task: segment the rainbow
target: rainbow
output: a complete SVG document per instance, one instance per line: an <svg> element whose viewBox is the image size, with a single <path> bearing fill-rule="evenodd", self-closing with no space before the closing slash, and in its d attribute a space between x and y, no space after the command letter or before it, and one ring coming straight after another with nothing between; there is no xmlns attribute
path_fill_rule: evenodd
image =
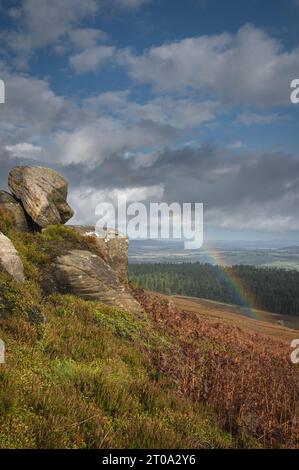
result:
<svg viewBox="0 0 299 470"><path fill-rule="evenodd" d="M223 268L231 265L225 257L223 253L218 250L212 243L205 241L204 249L209 259L210 263L219 267L221 276L223 281L228 287L234 291L238 298L241 308L243 308L244 315L250 318L255 319L260 319L259 312L252 307L255 305L255 297L251 291L244 284L237 276L227 273L229 272Z"/></svg>

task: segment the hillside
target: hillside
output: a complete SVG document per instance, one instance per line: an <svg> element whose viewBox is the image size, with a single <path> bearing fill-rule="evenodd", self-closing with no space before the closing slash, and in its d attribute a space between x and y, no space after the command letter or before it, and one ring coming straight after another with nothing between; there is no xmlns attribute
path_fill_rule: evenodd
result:
<svg viewBox="0 0 299 470"><path fill-rule="evenodd" d="M127 281L127 238L107 232L100 237L88 228L63 226L73 210L66 204L67 183L52 170L24 168L18 170L17 189L20 199L6 193L0 199L0 336L5 345L5 362L0 365L0 448L214 448L299 447L298 411L299 389L298 367L290 363L290 348L286 341L229 320L229 307L223 306L223 318L213 319L204 305L201 313L175 304L173 300L155 293L133 288Z"/></svg>
<svg viewBox="0 0 299 470"><path fill-rule="evenodd" d="M197 315L177 310L167 300L154 294L136 290L135 295L148 312L142 320L131 314L95 301L85 301L73 296L56 294L48 297L42 297L39 287L31 279L21 286L2 273L0 289L11 310L9 318L0 321L0 336L6 342L8 362L0 367L1 389L0 402L1 412L0 447L43 448L117 448L159 448L270 447L297 447L299 434L293 419L298 398L298 372L289 362L289 349L283 342L230 325L201 318ZM36 325L28 322L28 312L36 303L47 318L47 323Z"/></svg>
<svg viewBox="0 0 299 470"><path fill-rule="evenodd" d="M34 235L10 233L22 256L27 279L22 285L4 273L0 273L1 307L6 310L6 315L1 315L0 326L0 336L6 346L6 363L0 366L1 389L0 394L0 448L49 448L184 447L234 447L234 438L222 430L216 415L205 407L199 407L189 398L177 393L170 376L162 373L153 365L154 355L161 351L173 348L172 342L167 333L157 330L152 319L146 315L141 319L132 314L96 301L85 301L74 296L58 294L43 296L38 280L41 263L40 257L46 244L58 247L78 243L78 236L72 228L52 227L42 234ZM30 320L30 315L36 308L48 321L36 324ZM34 242L36 238L40 244L40 251Z"/></svg>
<svg viewBox="0 0 299 470"><path fill-rule="evenodd" d="M289 362L290 349L283 334L281 338L259 332L253 328L247 328L250 321L255 324L254 320L249 320L241 326L235 321L228 322L219 317L216 321L209 312L205 315L193 309L183 310L174 300L157 294L139 291L138 299L152 315L155 321L163 330L170 333L177 347L173 354L162 354L160 362L162 369L173 377L180 391L194 400L210 404L217 413L223 426L239 439L238 445L242 445L249 438L255 438L251 445L274 447L284 446L297 448L299 444L298 409L299 376L297 368ZM232 314L223 307L224 317Z"/></svg>
<svg viewBox="0 0 299 470"><path fill-rule="evenodd" d="M249 331L266 334L277 338L285 342L289 345L291 341L299 335L299 317L279 314L274 314L269 312L252 309L249 310L235 305L231 305L200 298L180 296L169 296L170 300L180 309L197 313L203 318L213 321L224 323L233 326L241 327Z"/></svg>

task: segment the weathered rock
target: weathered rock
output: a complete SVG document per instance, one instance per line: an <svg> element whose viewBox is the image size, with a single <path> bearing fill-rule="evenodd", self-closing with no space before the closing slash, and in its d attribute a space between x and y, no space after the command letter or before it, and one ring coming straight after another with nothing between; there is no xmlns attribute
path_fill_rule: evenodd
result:
<svg viewBox="0 0 299 470"><path fill-rule="evenodd" d="M94 238L100 257L104 259L113 269L117 274L121 282L127 284L128 282L128 237L112 229L96 229L92 226L73 226L82 236L86 236Z"/></svg>
<svg viewBox="0 0 299 470"><path fill-rule="evenodd" d="M38 226L45 228L49 225L64 224L73 216L74 212L66 202L67 198L68 184L66 180L58 173L52 169L40 167L16 167L11 170L9 176L9 187L14 196L22 202L25 210Z"/></svg>
<svg viewBox="0 0 299 470"><path fill-rule="evenodd" d="M73 250L67 254L57 258L53 267L53 271L59 291L63 293L65 292L74 294L86 300L98 300L110 305L121 308L141 316L143 311L140 305L133 297L130 292L119 280L117 275L111 267L100 257L88 251L80 250Z"/></svg>
<svg viewBox="0 0 299 470"><path fill-rule="evenodd" d="M24 232L33 231L37 230L37 226L30 218L26 213L21 203L13 196L5 191L0 191L0 214L9 215L13 223L13 227L15 231Z"/></svg>
<svg viewBox="0 0 299 470"><path fill-rule="evenodd" d="M25 280L24 274L23 265L18 253L10 239L8 238L0 232L0 270L5 271L15 278L17 281L22 282Z"/></svg>

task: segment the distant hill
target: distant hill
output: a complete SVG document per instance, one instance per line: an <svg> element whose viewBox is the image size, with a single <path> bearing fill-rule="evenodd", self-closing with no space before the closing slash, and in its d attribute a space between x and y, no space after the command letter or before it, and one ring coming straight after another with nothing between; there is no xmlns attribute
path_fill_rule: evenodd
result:
<svg viewBox="0 0 299 470"><path fill-rule="evenodd" d="M226 266L241 264L256 266L276 267L299 270L299 246L286 246L280 242L263 241L255 242L233 241L217 241L210 244L204 244L202 248L198 250L184 250L183 242L177 241L139 240L133 240L130 244L129 258L131 263L136 263L141 264L164 263L168 262L172 263L195 262L218 264Z"/></svg>

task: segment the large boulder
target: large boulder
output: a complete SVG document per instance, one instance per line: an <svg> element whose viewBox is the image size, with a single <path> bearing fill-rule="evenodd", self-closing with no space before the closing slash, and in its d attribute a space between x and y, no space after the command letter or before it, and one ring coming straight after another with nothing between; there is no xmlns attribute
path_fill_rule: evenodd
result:
<svg viewBox="0 0 299 470"><path fill-rule="evenodd" d="M14 230L21 232L33 231L37 229L36 225L25 212L23 207L21 203L13 196L5 191L0 190L0 215L2 214L12 220Z"/></svg>
<svg viewBox="0 0 299 470"><path fill-rule="evenodd" d="M0 270L7 272L19 282L23 282L25 279L24 274L23 265L18 253L10 239L0 232Z"/></svg>
<svg viewBox="0 0 299 470"><path fill-rule="evenodd" d="M74 212L67 203L68 183L61 175L52 169L40 167L30 167L25 166L14 168L10 171L8 183L11 191L15 197L21 201L24 208L27 213L39 227L44 228L50 225L64 224L73 216Z"/></svg>
<svg viewBox="0 0 299 470"><path fill-rule="evenodd" d="M99 254L112 268L117 274L121 282L127 284L128 282L128 237L115 230L109 229L99 229L92 226L71 226L80 233L80 235L93 238L98 250Z"/></svg>
<svg viewBox="0 0 299 470"><path fill-rule="evenodd" d="M139 303L133 297L128 289L121 283L113 269L100 257L88 251L82 250L73 250L66 254L57 258L53 266L53 272L58 290L63 293L71 293L86 300L98 300L110 305L129 311L138 315L142 315L143 311Z"/></svg>

